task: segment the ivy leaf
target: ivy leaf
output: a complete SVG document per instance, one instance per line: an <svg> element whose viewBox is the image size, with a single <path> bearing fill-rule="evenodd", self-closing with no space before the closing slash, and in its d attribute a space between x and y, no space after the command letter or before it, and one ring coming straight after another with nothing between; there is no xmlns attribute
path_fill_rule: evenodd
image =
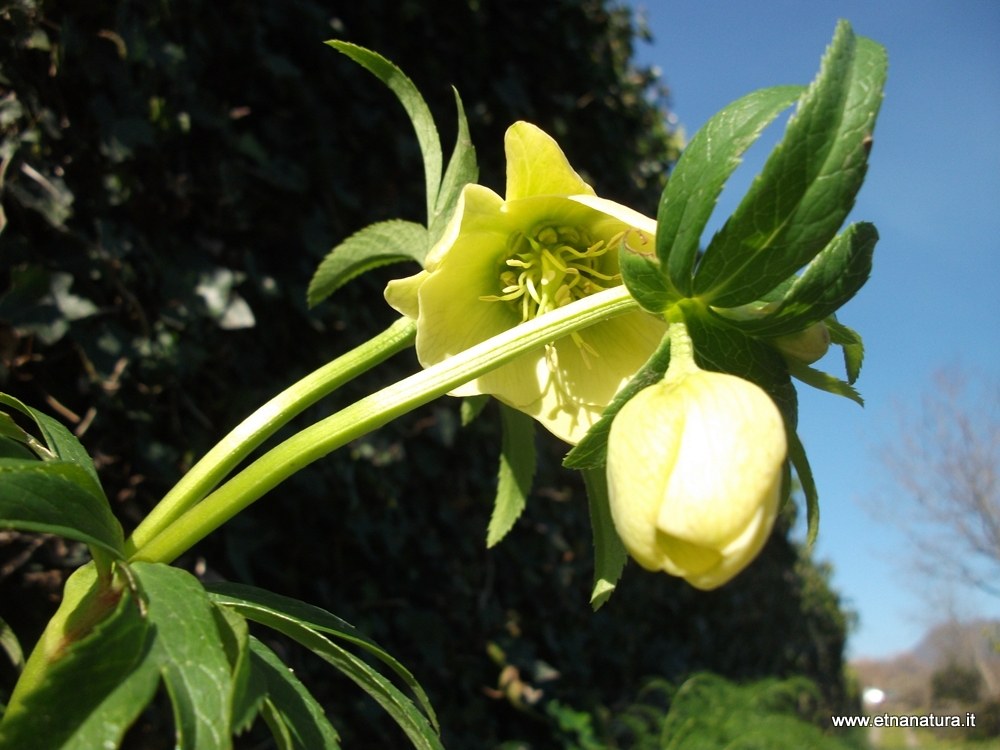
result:
<svg viewBox="0 0 1000 750"><path fill-rule="evenodd" d="M55 534L101 548L116 558L123 558L123 531L102 493L100 498L83 488L92 482L85 469L78 464L61 461L38 461L4 458L0 460L0 528L11 528L35 532Z"/></svg>
<svg viewBox="0 0 1000 750"><path fill-rule="evenodd" d="M186 571L163 564L137 562L132 566L148 597L148 618L156 633L151 655L158 664L173 705L177 747L181 750L215 750L232 748L230 725L232 686L230 667L208 595L200 582Z"/></svg>
<svg viewBox="0 0 1000 750"><path fill-rule="evenodd" d="M465 185L477 181L479 173L475 149L472 142L462 101L457 90L453 87L458 115L458 133L454 149L443 178L433 214L428 221L429 238L427 246L432 247L441 237L454 212L459 197Z"/></svg>
<svg viewBox="0 0 1000 750"><path fill-rule="evenodd" d="M627 560L627 553L615 529L610 509L606 472L604 467L583 469L583 474L587 490L595 553L594 584L591 599L592 610L597 611L611 596L622 573Z"/></svg>
<svg viewBox="0 0 1000 750"><path fill-rule="evenodd" d="M831 342L841 346L843 350L848 379L848 383L852 385L856 382L863 364L864 354L864 346L861 336L855 331L850 328L839 323L832 315L824 321L831 335Z"/></svg>
<svg viewBox="0 0 1000 750"><path fill-rule="evenodd" d="M741 162L741 156L773 119L799 97L806 87L800 86L780 86L756 91L733 102L715 115L698 131L684 150L672 172L660 200L657 219L656 250L660 263L671 283L681 296L690 296L693 280L692 275L702 233L726 181Z"/></svg>
<svg viewBox="0 0 1000 750"><path fill-rule="evenodd" d="M789 361L788 366L790 374L797 379L813 387L833 394L842 396L851 400L863 407L864 400L853 386L827 373L815 369L796 361Z"/></svg>
<svg viewBox="0 0 1000 750"><path fill-rule="evenodd" d="M534 422L533 418L500 402L500 409L503 432L497 493L487 533L487 548L493 547L505 537L525 508L536 468L536 454L534 442Z"/></svg>
<svg viewBox="0 0 1000 750"><path fill-rule="evenodd" d="M379 659L393 670L415 694L436 730L437 720L426 694L414 677L406 668L377 644L352 626L338 617L318 607L255 587L232 583L216 583L205 586L214 603L232 608L251 621L259 622L280 631L286 632L272 623L284 620L314 632L328 634L362 648Z"/></svg>
<svg viewBox="0 0 1000 750"><path fill-rule="evenodd" d="M694 293L715 307L733 307L753 302L815 257L832 239L851 208L865 174L875 120L880 106L887 65L885 50L875 42L854 35L847 21L841 21L825 56L817 79L812 83L789 122L782 142L776 147L739 206L710 243L695 273Z"/></svg>
<svg viewBox="0 0 1000 750"><path fill-rule="evenodd" d="M658 348L631 380L617 393L600 418L573 449L566 456L563 461L563 466L567 468L584 469L602 469L606 464L607 442L613 420L622 407L642 389L661 380L668 366L670 345L669 336L664 336Z"/></svg>
<svg viewBox="0 0 1000 750"><path fill-rule="evenodd" d="M0 747L4 750L48 750L54 747L74 746L74 736L88 728L88 719L123 683L147 652L149 624L132 592L126 587L109 613L81 638L67 641L56 658L48 664L37 685L23 696L15 696L0 725ZM67 583L63 607L80 606L85 609L103 596L95 588L97 578L94 565L90 565L76 572ZM75 743L77 748L98 746ZM143 709L143 703L135 713Z"/></svg>
<svg viewBox="0 0 1000 750"><path fill-rule="evenodd" d="M337 40L326 43L359 63L382 81L394 92L406 111L414 128L424 161L428 224L432 223L438 198L442 167L442 155L439 135L430 111L415 85L398 67L377 53L354 44Z"/></svg>
<svg viewBox="0 0 1000 750"><path fill-rule="evenodd" d="M266 689L266 709L262 712L280 747L292 750L338 750L340 737L325 715L323 708L274 652L254 637L249 638L249 662L254 681Z"/></svg>
<svg viewBox="0 0 1000 750"><path fill-rule="evenodd" d="M309 285L307 296L309 306L315 306L351 279L376 267L409 260L416 261L422 265L430 246L427 229L419 224L400 220L391 220L370 225L352 235L332 250L320 264Z"/></svg>

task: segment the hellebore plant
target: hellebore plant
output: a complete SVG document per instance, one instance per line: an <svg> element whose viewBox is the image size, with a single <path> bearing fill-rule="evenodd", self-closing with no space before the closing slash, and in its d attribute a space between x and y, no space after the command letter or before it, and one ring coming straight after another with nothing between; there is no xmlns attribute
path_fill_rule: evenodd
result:
<svg viewBox="0 0 1000 750"><path fill-rule="evenodd" d="M0 725L0 750L115 748L163 682L173 707L179 749L224 748L262 716L281 748L337 748L339 737L320 707L271 649L248 634L248 620L267 626L303 644L350 677L388 712L417 748L441 748L436 717L420 685L404 667L371 640L329 612L249 586L204 583L169 563L300 468L445 393L463 396L463 420L473 419L491 394L500 401L503 435L497 493L486 544L498 544L525 507L534 471L533 419L572 445L563 465L584 471L595 546L594 609L610 598L629 553L646 569L667 571L704 590L723 585L747 566L764 545L796 471L807 503L810 543L818 525L817 492L796 428L797 404L792 378L852 399L863 356L861 338L834 315L867 281L877 232L861 222L837 234L863 181L886 70L885 50L840 23L813 84L757 90L721 110L692 138L666 184L655 221L598 196L571 167L555 141L533 125L516 122L506 134L507 186L504 198L475 183L479 171L458 92L458 138L446 171L433 118L416 88L395 66L371 51L339 41L330 44L368 69L394 91L412 119L424 158L428 224L392 220L369 226L344 241L321 263L308 293L313 305L362 272L398 260L416 260L425 270L389 285L385 298L405 316L370 341L301 380L257 410L200 460L126 539L84 448L59 422L6 395L0 400L23 424L0 412L0 527L62 535L88 544L93 560L69 578L61 606L27 661ZM234 469L275 432L318 399L414 343L423 370L355 403L278 444L230 478ZM797 100L784 137L734 213L703 249L700 239L722 187L762 128ZM847 382L810 367L833 343L843 348ZM407 692L345 647L360 648L390 668ZM0 643L16 662L20 649L0 620Z"/></svg>

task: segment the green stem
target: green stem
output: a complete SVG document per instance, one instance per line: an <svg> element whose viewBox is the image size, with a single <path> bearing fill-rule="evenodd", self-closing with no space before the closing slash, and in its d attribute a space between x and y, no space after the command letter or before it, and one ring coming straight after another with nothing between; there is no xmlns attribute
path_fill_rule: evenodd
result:
<svg viewBox="0 0 1000 750"><path fill-rule="evenodd" d="M667 319L670 324L667 335L670 339L670 361L664 377L664 382L671 383L699 370L694 358L694 347L686 323L683 310L679 304L667 311Z"/></svg>
<svg viewBox="0 0 1000 750"><path fill-rule="evenodd" d="M305 429L274 448L226 483L132 555L132 560L169 563L193 545L292 474L339 447L436 398L518 357L580 329L639 308L623 285L588 297L524 323L382 390Z"/></svg>
<svg viewBox="0 0 1000 750"><path fill-rule="evenodd" d="M300 380L264 405L241 423L207 453L178 483L144 519L125 543L125 555L130 555L147 544L200 501L251 452L275 432L304 410L342 385L412 344L415 337L416 323L408 318L401 318L379 335Z"/></svg>

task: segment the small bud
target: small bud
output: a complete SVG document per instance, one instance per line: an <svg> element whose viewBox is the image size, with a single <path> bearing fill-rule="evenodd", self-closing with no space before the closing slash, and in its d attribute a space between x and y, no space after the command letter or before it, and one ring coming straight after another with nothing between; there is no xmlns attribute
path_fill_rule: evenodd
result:
<svg viewBox="0 0 1000 750"><path fill-rule="evenodd" d="M819 322L800 332L774 338L769 341L785 356L808 365L820 360L828 351L831 341L829 331L824 322Z"/></svg>
<svg viewBox="0 0 1000 750"><path fill-rule="evenodd" d="M647 570L661 570L684 578L695 587L708 591L727 582L751 562L766 542L776 517L787 445L782 416L769 396L756 385L732 375L698 370L664 380L639 392L618 412L609 435L607 465L611 511L618 534L632 557Z"/></svg>

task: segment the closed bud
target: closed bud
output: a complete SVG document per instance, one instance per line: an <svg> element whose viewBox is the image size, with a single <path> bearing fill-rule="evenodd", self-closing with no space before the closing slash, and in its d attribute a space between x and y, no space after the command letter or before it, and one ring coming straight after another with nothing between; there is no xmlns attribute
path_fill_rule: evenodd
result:
<svg viewBox="0 0 1000 750"><path fill-rule="evenodd" d="M831 341L829 331L824 322L818 322L803 331L773 338L769 341L787 358L793 359L805 364L811 364L822 358L828 351Z"/></svg>
<svg viewBox="0 0 1000 750"><path fill-rule="evenodd" d="M787 445L782 416L769 396L758 386L732 375L693 369L642 390L625 405L614 420L609 437L607 466L611 511L617 531L630 555L647 570L662 570L683 578L699 589L708 590L725 584L752 561L766 541L776 517Z"/></svg>

